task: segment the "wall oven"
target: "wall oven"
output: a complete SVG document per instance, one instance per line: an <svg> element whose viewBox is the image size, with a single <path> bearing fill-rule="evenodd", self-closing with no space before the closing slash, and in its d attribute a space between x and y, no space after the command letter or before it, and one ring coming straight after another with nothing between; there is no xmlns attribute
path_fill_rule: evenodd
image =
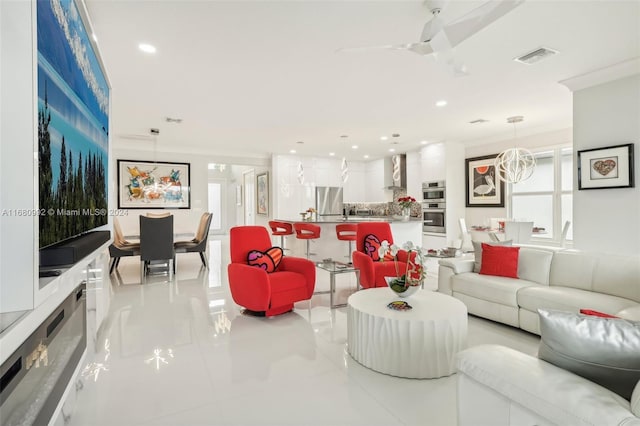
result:
<svg viewBox="0 0 640 426"><path fill-rule="evenodd" d="M428 202L435 203L440 202L445 203L445 181L434 181L432 182L423 182L422 187L423 198L424 202Z"/></svg>
<svg viewBox="0 0 640 426"><path fill-rule="evenodd" d="M446 233L445 225L446 211L444 202L430 202L424 201L422 204L423 232L442 233Z"/></svg>

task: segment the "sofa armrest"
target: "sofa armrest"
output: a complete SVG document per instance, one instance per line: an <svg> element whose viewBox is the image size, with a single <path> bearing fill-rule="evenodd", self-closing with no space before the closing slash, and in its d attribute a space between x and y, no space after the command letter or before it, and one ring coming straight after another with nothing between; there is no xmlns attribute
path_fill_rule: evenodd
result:
<svg viewBox="0 0 640 426"><path fill-rule="evenodd" d="M499 401L509 401L509 411L513 404L524 408L538 418L546 419L549 423L563 425L640 425L640 421L631 411L630 403L618 395L588 380L534 357L509 348L496 345L481 345L461 352L457 355L458 381L458 410L459 420L473 418L473 413L469 412L469 406L478 411L477 401L486 399L486 393L496 393L500 395ZM481 410L490 410L493 408L485 406ZM464 386L473 384L467 388L474 389L470 392ZM474 386L478 383L484 386Z"/></svg>
<svg viewBox="0 0 640 426"><path fill-rule="evenodd" d="M458 274L473 271L473 260L469 259L455 259L443 259L439 260L438 281L438 291L445 294L450 295L452 294L451 283L451 276Z"/></svg>
<svg viewBox="0 0 640 426"><path fill-rule="evenodd" d="M446 267L451 268L455 274L459 274L468 272L472 272L474 267L474 260L470 259L451 259L446 258L439 260L439 265Z"/></svg>

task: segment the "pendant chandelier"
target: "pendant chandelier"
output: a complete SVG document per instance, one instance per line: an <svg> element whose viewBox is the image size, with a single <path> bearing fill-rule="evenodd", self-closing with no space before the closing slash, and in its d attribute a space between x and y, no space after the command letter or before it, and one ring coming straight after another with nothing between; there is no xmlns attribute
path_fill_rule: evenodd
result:
<svg viewBox="0 0 640 426"><path fill-rule="evenodd" d="M504 151L497 156L494 163L496 170L496 177L501 180L508 183L517 183L526 180L531 177L536 165L536 161L534 156L529 150L522 148L514 147ZM514 143L517 141L516 124L523 121L523 116L515 116L507 118L507 122L513 124L514 130Z"/></svg>
<svg viewBox="0 0 640 426"><path fill-rule="evenodd" d="M348 165L345 157L342 158L341 167L341 178L343 183L346 183L349 177L349 172Z"/></svg>

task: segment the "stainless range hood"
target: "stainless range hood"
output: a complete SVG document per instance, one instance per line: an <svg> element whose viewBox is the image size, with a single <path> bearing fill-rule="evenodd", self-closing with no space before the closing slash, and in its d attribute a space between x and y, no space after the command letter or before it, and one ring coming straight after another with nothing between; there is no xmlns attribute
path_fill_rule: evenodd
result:
<svg viewBox="0 0 640 426"><path fill-rule="evenodd" d="M384 169L385 171L385 183L389 183L384 189L394 190L395 189L406 189L407 185L406 158L406 154L398 154L385 159Z"/></svg>

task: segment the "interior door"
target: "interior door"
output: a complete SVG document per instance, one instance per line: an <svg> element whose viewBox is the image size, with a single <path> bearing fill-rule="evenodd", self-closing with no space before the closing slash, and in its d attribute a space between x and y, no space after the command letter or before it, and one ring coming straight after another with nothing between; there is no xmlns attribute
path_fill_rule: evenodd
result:
<svg viewBox="0 0 640 426"><path fill-rule="evenodd" d="M255 182L255 170L250 170L243 173L244 198L244 225L255 225L255 213L256 209L255 205L256 201Z"/></svg>
<svg viewBox="0 0 640 426"><path fill-rule="evenodd" d="M223 234L227 228L227 198L226 194L227 182L223 179L210 179L208 186L208 211L212 213L212 219L210 227L210 234Z"/></svg>

